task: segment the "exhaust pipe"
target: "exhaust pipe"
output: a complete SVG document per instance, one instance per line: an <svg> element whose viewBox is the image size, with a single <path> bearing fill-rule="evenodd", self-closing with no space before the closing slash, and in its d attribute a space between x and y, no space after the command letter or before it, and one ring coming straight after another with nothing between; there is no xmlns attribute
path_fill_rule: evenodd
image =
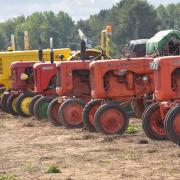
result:
<svg viewBox="0 0 180 180"><path fill-rule="evenodd" d="M26 50L30 50L29 36L28 31L24 31L24 49Z"/></svg>
<svg viewBox="0 0 180 180"><path fill-rule="evenodd" d="M52 65L54 62L54 56L53 43L53 38L51 36L50 41L50 61Z"/></svg>
<svg viewBox="0 0 180 180"><path fill-rule="evenodd" d="M13 50L14 52L16 48L15 47L15 38L13 34L11 34L11 43Z"/></svg>
<svg viewBox="0 0 180 180"><path fill-rule="evenodd" d="M83 62L86 58L86 43L84 39L82 39L81 42L81 58Z"/></svg>
<svg viewBox="0 0 180 180"><path fill-rule="evenodd" d="M43 56L43 51L41 45L41 39L39 37L39 52L38 50L39 60L40 62L44 63Z"/></svg>

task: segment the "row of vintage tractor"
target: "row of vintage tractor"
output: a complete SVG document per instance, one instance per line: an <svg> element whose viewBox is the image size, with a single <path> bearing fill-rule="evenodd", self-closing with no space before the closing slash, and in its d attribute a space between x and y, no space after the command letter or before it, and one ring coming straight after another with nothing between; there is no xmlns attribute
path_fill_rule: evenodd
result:
<svg viewBox="0 0 180 180"><path fill-rule="evenodd" d="M154 140L163 140L168 139L180 145L180 56L146 57L141 57L117 59L112 59L105 54L103 50L99 51L93 50L86 50L82 42L81 52L72 57L67 61L58 62L54 61L53 50L51 50L50 57L50 62L42 62L42 50L39 51L39 58L41 62L15 62L11 64L12 88L4 92L1 98L1 106L2 110L15 116L29 117L34 116L39 120L48 120L56 126L64 126L68 128L77 128L84 127L90 131L94 131L106 134L122 134L127 130L129 123L129 118L133 116L142 117L143 128L147 136Z"/></svg>
<svg viewBox="0 0 180 180"><path fill-rule="evenodd" d="M28 117L34 115L38 120L47 119L55 125L63 125L69 128L82 127L83 125L91 131L101 132L107 134L123 134L127 129L129 122L129 112L126 106L131 103L134 113L140 116L143 112L142 119L143 127L145 132L150 139L161 140L168 138L178 144L180 140L180 108L179 104L180 86L180 56L171 56L155 58L139 58L117 59L107 59L104 55L97 51L89 51L91 55L84 55L85 59L60 62L53 62L52 58L50 62L16 62L11 64L12 80L12 88L4 93L1 99L1 108L6 112L16 116ZM150 105L145 109L146 103ZM103 58L106 60L99 60Z"/></svg>

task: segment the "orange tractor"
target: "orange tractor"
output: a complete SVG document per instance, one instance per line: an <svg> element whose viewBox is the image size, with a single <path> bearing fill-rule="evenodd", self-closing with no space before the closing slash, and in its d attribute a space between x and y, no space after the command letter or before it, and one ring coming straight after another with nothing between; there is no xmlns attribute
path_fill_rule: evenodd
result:
<svg viewBox="0 0 180 180"><path fill-rule="evenodd" d="M57 64L57 84L56 91L59 96L59 97L55 99L49 104L48 111L48 119L55 125L63 125L69 128L77 127L81 127L83 123L82 122L82 111L86 103L91 99L90 90L90 73L89 68L90 60L95 58L100 59L101 55L99 51L93 50L84 50L86 51L79 53L80 57L78 58L83 60L77 60L72 59L69 61L65 62L61 62ZM77 55L76 58L77 59Z"/></svg>
<svg viewBox="0 0 180 180"><path fill-rule="evenodd" d="M152 71L149 67L149 64L152 60L152 58L133 58L131 59L118 59L102 61L91 62L90 66L91 86L91 94L94 99L87 104L84 109L83 114L83 120L86 127L90 130L94 130L107 134L112 134L116 133L121 134L127 129L129 123L127 111L125 111L123 107L128 103L133 102L132 104L133 110L139 113L143 113L144 109L143 97L152 93L154 89L153 84L153 76Z"/></svg>
<svg viewBox="0 0 180 180"><path fill-rule="evenodd" d="M151 64L151 68L154 72L154 82L155 86L154 97L155 102L148 107L143 114L143 127L145 132L148 137L154 140L163 140L167 138L180 145L180 56L170 56L166 57L156 58Z"/></svg>

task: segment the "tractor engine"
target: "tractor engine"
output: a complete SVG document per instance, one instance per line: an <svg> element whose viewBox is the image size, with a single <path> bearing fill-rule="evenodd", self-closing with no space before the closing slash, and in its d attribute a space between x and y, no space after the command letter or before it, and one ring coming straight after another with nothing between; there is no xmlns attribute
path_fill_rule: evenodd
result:
<svg viewBox="0 0 180 180"><path fill-rule="evenodd" d="M144 96L144 94L148 93L153 91L153 79L152 70L149 69L149 63L153 60L150 58L135 58L137 59L117 60L110 60L105 61L93 62L90 64L91 78L91 90L92 88L91 93L93 97L98 99L101 98L118 100L119 99L124 100L132 98L138 98Z"/></svg>
<svg viewBox="0 0 180 180"><path fill-rule="evenodd" d="M34 73L35 77L34 92L36 93L48 95L49 94L55 94L56 90L56 63L50 64L52 63L36 63L34 66Z"/></svg>
<svg viewBox="0 0 180 180"><path fill-rule="evenodd" d="M73 61L69 62L61 62L57 64L57 77L58 75L57 82L57 89L56 87L57 94L65 96L70 96L84 97L88 96L90 99L90 87L89 76L90 74L89 69L89 65L90 61Z"/></svg>

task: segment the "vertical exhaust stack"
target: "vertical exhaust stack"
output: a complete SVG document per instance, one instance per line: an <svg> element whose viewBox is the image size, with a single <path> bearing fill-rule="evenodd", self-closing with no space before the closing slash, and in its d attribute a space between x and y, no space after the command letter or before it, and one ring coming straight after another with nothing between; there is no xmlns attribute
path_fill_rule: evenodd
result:
<svg viewBox="0 0 180 180"><path fill-rule="evenodd" d="M28 31L24 31L24 50L30 50L29 36L29 35Z"/></svg>
<svg viewBox="0 0 180 180"><path fill-rule="evenodd" d="M84 61L86 58L86 53L87 43L87 39L85 35L81 30L82 29L78 29L79 34L81 41L80 47L81 49L81 59Z"/></svg>
<svg viewBox="0 0 180 180"><path fill-rule="evenodd" d="M84 39L82 39L81 42L81 58L84 62L86 58L86 43Z"/></svg>
<svg viewBox="0 0 180 180"><path fill-rule="evenodd" d="M15 38L13 34L11 34L11 44L14 52L16 50L15 43Z"/></svg>
<svg viewBox="0 0 180 180"><path fill-rule="evenodd" d="M52 65L54 62L54 56L53 43L53 38L51 36L50 41L50 61Z"/></svg>
<svg viewBox="0 0 180 180"><path fill-rule="evenodd" d="M38 50L39 60L40 62L44 63L43 56L43 51L41 45L41 39L39 37L39 52Z"/></svg>

